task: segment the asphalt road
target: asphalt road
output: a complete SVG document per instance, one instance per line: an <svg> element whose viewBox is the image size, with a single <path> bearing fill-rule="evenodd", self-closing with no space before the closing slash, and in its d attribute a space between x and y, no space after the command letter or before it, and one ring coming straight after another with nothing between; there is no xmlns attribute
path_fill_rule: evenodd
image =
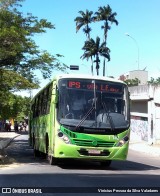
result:
<svg viewBox="0 0 160 196"><path fill-rule="evenodd" d="M102 193L105 195L117 195L117 191L125 191L127 192L122 193L118 193L118 195L129 195L130 190L132 195L159 195L160 193L144 193L144 191L153 191L160 190L160 162L158 157L150 156L145 154L130 150L127 161L113 161L110 167L106 168L104 167L102 168L100 164L96 162L84 161L78 161L74 160L66 161L57 166L53 166L49 165L47 160L43 157L34 158L33 154L33 150L29 147L28 142L28 135L21 135L14 140L6 150L6 152L10 158L10 164L4 165L0 169L0 187L22 188L18 191L28 191L28 188L34 187L32 188L38 189L30 191L43 191L48 192L44 195L64 195L64 193L56 193L59 192L69 192L68 195L98 195ZM80 187L75 189L72 187ZM77 193L71 193L72 191ZM141 194L138 194L140 190ZM49 194L50 191L53 194ZM43 194L39 194L36 195L42 195Z"/></svg>

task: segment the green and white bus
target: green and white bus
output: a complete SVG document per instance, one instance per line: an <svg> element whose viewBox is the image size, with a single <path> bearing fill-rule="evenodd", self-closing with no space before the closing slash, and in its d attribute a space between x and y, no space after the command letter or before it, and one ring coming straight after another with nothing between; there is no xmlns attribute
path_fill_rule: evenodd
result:
<svg viewBox="0 0 160 196"><path fill-rule="evenodd" d="M130 109L129 94L127 85L121 81L111 78L96 76L90 76L66 74L64 75L60 75L55 78L33 98L31 105L30 126L29 136L31 145L33 146L35 155L36 157L41 152L46 154L51 165L56 164L61 159L82 159L98 161L103 165L109 166L112 160L125 160L128 152L130 131Z"/></svg>

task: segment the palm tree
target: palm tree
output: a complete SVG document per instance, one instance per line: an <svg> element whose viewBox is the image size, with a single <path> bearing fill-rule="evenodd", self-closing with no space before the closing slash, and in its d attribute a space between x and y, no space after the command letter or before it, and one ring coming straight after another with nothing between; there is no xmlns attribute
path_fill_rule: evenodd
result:
<svg viewBox="0 0 160 196"><path fill-rule="evenodd" d="M86 41L82 49L85 50L84 54L80 57L84 59L86 58L88 60L89 58L93 59L92 58L95 57L94 63L95 61L96 65L97 75L99 75L99 65L100 61L99 56L103 56L103 57L108 59L109 62L110 58L110 53L109 55L110 51L109 48L106 47L106 43L104 41L101 45L100 40L100 39L97 35L96 41L91 38L91 39ZM93 60L92 61L92 68L93 66Z"/></svg>
<svg viewBox="0 0 160 196"><path fill-rule="evenodd" d="M86 10L86 12L80 11L79 12L79 13L81 16L76 17L74 21L76 22L76 32L78 32L81 27L86 26L83 28L83 32L85 33L88 40L90 39L90 35L91 29L89 26L89 25L93 20L93 16L92 18L93 12L91 11ZM92 55L91 57L91 61L92 63L91 68L91 72L93 76L93 64Z"/></svg>
<svg viewBox="0 0 160 196"><path fill-rule="evenodd" d="M111 28L109 24L110 21L111 24L114 23L117 25L118 25L118 21L115 18L115 17L117 14L116 12L112 13L112 10L108 4L105 8L105 6L101 7L99 7L98 12L95 13L95 17L93 17L95 21L104 21L104 25L101 27L104 31L104 40L103 40L106 44L107 42L107 38L108 30L112 29ZM104 57L103 66L103 76L105 76L105 59Z"/></svg>
<svg viewBox="0 0 160 196"><path fill-rule="evenodd" d="M93 12L91 11L86 10L86 12L80 11L79 10L79 14L82 15L77 17L73 20L76 22L76 32L80 31L78 30L81 29L82 26L85 26L83 30L86 35L88 39L90 39L90 35L91 27L90 29L89 25L93 20L92 16Z"/></svg>
<svg viewBox="0 0 160 196"><path fill-rule="evenodd" d="M91 58L91 64L92 62L91 67L91 72L93 76L93 57L95 54L93 48L94 42L91 38L91 40L87 40L84 45L82 49L85 50L84 54L80 57L83 59L87 59L88 62L89 58Z"/></svg>

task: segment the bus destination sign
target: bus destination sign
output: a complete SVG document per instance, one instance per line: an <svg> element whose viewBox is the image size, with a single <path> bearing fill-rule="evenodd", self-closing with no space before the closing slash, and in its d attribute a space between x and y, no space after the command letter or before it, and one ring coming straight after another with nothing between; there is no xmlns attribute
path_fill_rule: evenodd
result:
<svg viewBox="0 0 160 196"><path fill-rule="evenodd" d="M95 88L98 91L108 92L117 93L121 93L122 91L122 89L123 85L118 85L113 83L107 82L109 83L103 82L98 81L97 83L96 81ZM68 88L73 89L79 89L94 90L94 83L92 83L89 81L81 81L69 80L68 83Z"/></svg>

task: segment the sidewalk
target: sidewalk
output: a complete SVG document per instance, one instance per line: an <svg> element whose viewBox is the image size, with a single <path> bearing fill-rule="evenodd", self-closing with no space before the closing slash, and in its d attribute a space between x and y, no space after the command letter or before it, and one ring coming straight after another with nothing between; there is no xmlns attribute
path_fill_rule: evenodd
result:
<svg viewBox="0 0 160 196"><path fill-rule="evenodd" d="M9 145L12 140L20 135L21 134L16 133L12 131L10 132L0 132L0 165L5 163L8 162L8 158L6 154L5 153L5 148Z"/></svg>
<svg viewBox="0 0 160 196"><path fill-rule="evenodd" d="M21 134L16 133L12 131L10 132L0 132L0 152L2 150L9 145L10 142L16 137L20 135Z"/></svg>
<svg viewBox="0 0 160 196"><path fill-rule="evenodd" d="M134 134L132 133L134 132L131 132L130 137L130 142L129 149L130 149L140 152L147 154L151 156L159 156L160 158L160 143L158 146L158 144L156 145L152 143L154 142L150 141L151 142L141 140L140 137Z"/></svg>
<svg viewBox="0 0 160 196"><path fill-rule="evenodd" d="M159 156L160 158L160 145L150 145L146 143L148 142L138 141L130 141L129 148L130 149L140 152L145 153L152 156ZM14 138L19 136L21 134L17 133L16 133L12 131L10 132L0 132L0 158L1 160L1 155L3 151L3 149L9 145L9 144Z"/></svg>
<svg viewBox="0 0 160 196"><path fill-rule="evenodd" d="M133 142L131 141L129 145L129 149L130 149L140 152L147 154L151 156L156 156L160 157L160 145L150 145L146 142L140 141L142 142Z"/></svg>

